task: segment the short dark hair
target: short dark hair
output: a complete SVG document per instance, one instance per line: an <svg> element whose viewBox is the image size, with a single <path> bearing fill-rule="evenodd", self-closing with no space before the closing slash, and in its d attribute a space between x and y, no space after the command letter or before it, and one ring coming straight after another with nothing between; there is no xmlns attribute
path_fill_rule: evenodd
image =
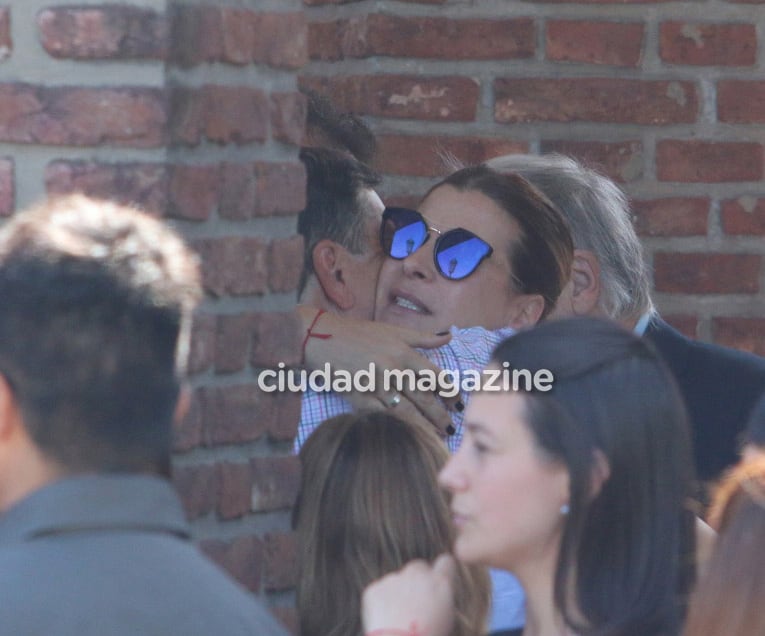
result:
<svg viewBox="0 0 765 636"><path fill-rule="evenodd" d="M694 578L695 519L687 504L693 492L690 436L684 406L672 376L648 343L614 323L588 318L553 320L507 339L497 347L492 359L513 369L550 370L555 378L550 392L525 392L526 421L542 453L566 465L570 478L570 509L565 519L555 579L555 602L571 629L581 634L676 634L681 624L686 597ZM592 497L591 480L598 452L606 460L610 473L598 493Z"/></svg>
<svg viewBox="0 0 765 636"><path fill-rule="evenodd" d="M754 407L748 419L748 423L744 437L744 443L761 447L765 449L765 391Z"/></svg>
<svg viewBox="0 0 765 636"><path fill-rule="evenodd" d="M544 300L543 318L552 311L561 292L569 280L573 254L573 243L566 220L550 201L524 178L512 173L500 173L484 165L465 167L453 173L431 188L426 195L445 184L462 191L476 190L491 199L517 222L521 231L520 240L511 246L508 258L513 274L513 288L521 294L540 294Z"/></svg>
<svg viewBox="0 0 765 636"><path fill-rule="evenodd" d="M368 126L357 115L350 113L341 113L336 110L327 97L309 89L301 89L307 99L306 131L308 136L308 142L304 145L326 147L350 153L353 157L362 162L370 164L373 160L378 146L374 135Z"/></svg>
<svg viewBox="0 0 765 636"><path fill-rule="evenodd" d="M191 311L200 294L197 260L174 231L147 215L109 202L74 195L50 200L11 219L0 232L0 373L5 377L20 408L23 422L34 443L44 454L70 472L168 472L171 447L172 418L179 391L179 373L187 341Z"/></svg>
<svg viewBox="0 0 765 636"><path fill-rule="evenodd" d="M302 295L309 277L314 273L312 252L319 240L328 239L336 242L355 254L363 253L365 247L364 243L365 223L368 217L362 207L359 197L361 190L374 188L381 180L378 174L364 164L341 152L326 148L302 148L299 156L306 169L306 206L300 213L298 219L298 233L304 237L304 260L298 288L298 297Z"/></svg>

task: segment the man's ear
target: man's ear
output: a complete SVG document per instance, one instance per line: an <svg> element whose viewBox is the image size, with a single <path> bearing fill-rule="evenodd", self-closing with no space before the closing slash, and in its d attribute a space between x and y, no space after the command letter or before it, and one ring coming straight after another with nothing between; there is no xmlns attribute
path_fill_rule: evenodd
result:
<svg viewBox="0 0 765 636"><path fill-rule="evenodd" d="M0 373L0 442L5 441L11 437L19 423L18 409L15 397L5 376Z"/></svg>
<svg viewBox="0 0 765 636"><path fill-rule="evenodd" d="M600 265L598 259L592 251L575 249L572 266L571 279L572 288L571 295L571 306L575 315L582 316L591 316L599 313L599 300L601 291L600 278Z"/></svg>
<svg viewBox="0 0 765 636"><path fill-rule="evenodd" d="M347 275L346 268L350 266L347 250L339 244L328 239L324 239L317 242L312 253L314 271L318 282L324 294L329 301L343 311L351 309L356 303L355 296L347 284Z"/></svg>
<svg viewBox="0 0 765 636"><path fill-rule="evenodd" d="M521 294L512 300L508 308L506 324L514 329L519 330L536 325L540 319L544 311L545 305L543 297L538 294Z"/></svg>

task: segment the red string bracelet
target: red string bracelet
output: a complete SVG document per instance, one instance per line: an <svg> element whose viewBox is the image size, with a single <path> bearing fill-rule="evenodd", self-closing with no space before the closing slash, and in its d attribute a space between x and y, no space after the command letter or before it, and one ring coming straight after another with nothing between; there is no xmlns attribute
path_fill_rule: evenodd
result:
<svg viewBox="0 0 765 636"><path fill-rule="evenodd" d="M321 316L325 313L327 313L325 309L319 308L307 331L301 347L302 359L302 363L305 364L305 356L307 343L310 338L316 338L324 340L332 338L332 334L322 333L317 333L313 331L314 327Z"/></svg>
<svg viewBox="0 0 765 636"><path fill-rule="evenodd" d="M366 632L365 636L425 636L419 630L416 622L413 622L407 630L396 628L381 628Z"/></svg>

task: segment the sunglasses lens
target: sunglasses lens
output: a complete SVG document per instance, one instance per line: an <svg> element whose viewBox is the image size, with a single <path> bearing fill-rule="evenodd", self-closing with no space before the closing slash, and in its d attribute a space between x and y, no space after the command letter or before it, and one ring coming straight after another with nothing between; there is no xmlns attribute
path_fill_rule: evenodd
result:
<svg viewBox="0 0 765 636"><path fill-rule="evenodd" d="M436 260L441 273L446 277L453 280L458 280L466 277L472 273L484 259L491 253L491 247L478 237L462 229L456 229L446 233L440 237L436 255Z"/></svg>
<svg viewBox="0 0 765 636"><path fill-rule="evenodd" d="M427 239L428 229L422 218L416 211L400 208L389 208L384 212L381 236L383 248L388 255L395 259L404 259L422 246Z"/></svg>

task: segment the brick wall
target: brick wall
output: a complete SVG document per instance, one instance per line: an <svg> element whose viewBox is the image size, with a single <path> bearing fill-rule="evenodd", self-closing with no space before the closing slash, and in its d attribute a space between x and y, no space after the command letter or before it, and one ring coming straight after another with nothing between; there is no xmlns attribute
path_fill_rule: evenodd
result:
<svg viewBox="0 0 765 636"><path fill-rule="evenodd" d="M468 162L507 152L559 151L574 155L600 168L624 187L634 203L636 222L655 270L655 296L662 313L689 335L765 354L765 195L763 147L765 140L765 31L765 1L698 0L679 2L640 0L551 0L547 1L465 0L376 1L304 0L309 21L309 63L301 73L301 83L328 92L339 106L364 114L380 138L379 168L386 174L384 195L407 201L416 200L442 171L436 151L450 152Z"/></svg>
<svg viewBox="0 0 765 636"><path fill-rule="evenodd" d="M194 395L191 413L179 430L175 460L175 477L201 547L256 593L265 597L288 624L294 624L292 591L295 575L295 552L288 520L297 480L297 463L290 455L299 412L299 398L257 392L254 375L260 367L298 361L298 333L292 310L302 250L295 234L295 215L303 206L304 174L296 154L306 118L304 101L297 91L297 70L307 61L307 28L300 0L207 1L135 0L76 3L53 0L0 1L0 215L7 216L45 194L77 190L134 203L170 219L202 254L206 297L195 327L191 367Z"/></svg>

